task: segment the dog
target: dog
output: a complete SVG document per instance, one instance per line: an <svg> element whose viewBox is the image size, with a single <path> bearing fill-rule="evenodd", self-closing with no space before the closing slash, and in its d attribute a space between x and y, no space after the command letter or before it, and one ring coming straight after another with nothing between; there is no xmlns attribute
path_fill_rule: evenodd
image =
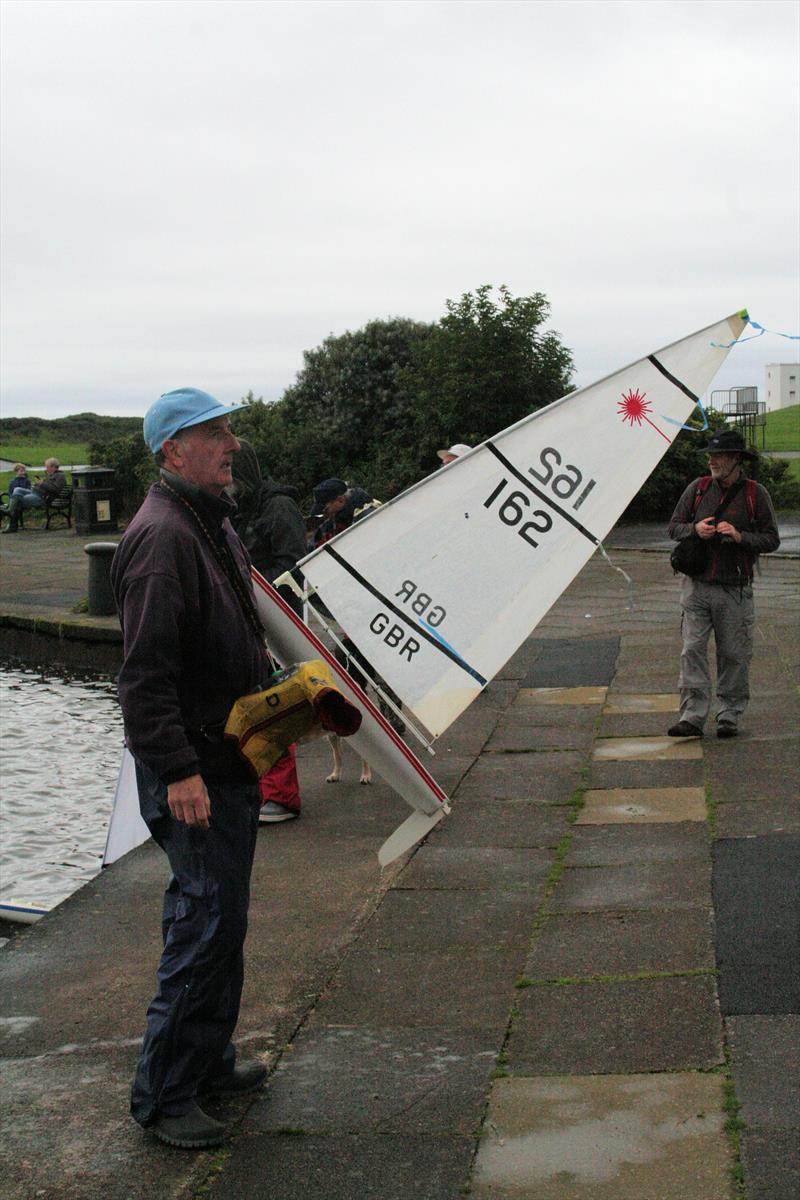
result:
<svg viewBox="0 0 800 1200"><path fill-rule="evenodd" d="M361 665L399 708L400 700L375 674L371 666L364 656L349 638L344 636L341 649L338 645L335 650L337 661L346 669L353 681L366 693L368 681L366 676L357 664ZM326 778L327 783L336 783L340 781L342 765L341 740L338 735L328 733L327 737L333 754L333 770ZM399 734L405 733L405 725L383 698L379 695L379 707L382 714ZM359 784L368 785L372 782L371 767L367 760L362 758Z"/></svg>
<svg viewBox="0 0 800 1200"><path fill-rule="evenodd" d="M326 778L327 783L336 783L340 781L342 765L341 739L337 734L327 733L327 738L333 754L333 770ZM371 767L367 760L362 758L359 783L363 785L369 785L372 781Z"/></svg>

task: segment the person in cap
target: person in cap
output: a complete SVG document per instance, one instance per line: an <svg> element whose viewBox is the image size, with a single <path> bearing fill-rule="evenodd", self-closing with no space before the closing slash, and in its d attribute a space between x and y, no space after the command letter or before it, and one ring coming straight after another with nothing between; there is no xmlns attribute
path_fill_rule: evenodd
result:
<svg viewBox="0 0 800 1200"><path fill-rule="evenodd" d="M355 486L350 486L344 481L334 477L323 481L313 488L313 512L320 522L311 539L311 548L317 548L381 505L365 489Z"/></svg>
<svg viewBox="0 0 800 1200"><path fill-rule="evenodd" d="M162 471L119 543L112 565L112 584L123 630L124 658L118 681L127 744L135 760L140 810L155 840L167 854L172 874L163 901L164 946L131 1095L131 1112L136 1121L169 1145L197 1148L220 1144L225 1126L205 1113L202 1097L252 1091L263 1083L267 1071L261 1062L237 1063L232 1037L237 1022L243 981L243 953L260 799L258 782L222 732L231 706L240 696L260 689L271 672L250 583L248 557L229 520L236 507L224 494L232 481L232 461L240 445L231 430L229 416L242 406L226 408L206 392L186 387L161 395L144 416L144 437Z"/></svg>
<svg viewBox="0 0 800 1200"><path fill-rule="evenodd" d="M445 466L470 451L472 447L466 444L457 443L446 449L441 449L437 451L437 456Z"/></svg>
<svg viewBox="0 0 800 1200"><path fill-rule="evenodd" d="M710 475L695 479L681 495L669 524L669 536L678 542L695 534L706 544L706 564L701 576L684 576L681 587L682 629L683 642L679 683L680 699L679 721L667 730L670 737L701 737L711 708L712 688L708 662L708 640L713 629L716 644L717 678L716 733L721 738L735 737L749 698L749 667L752 656L755 619L753 584L754 565L759 555L776 550L780 543L773 505L767 489L742 473L742 459L757 460L757 452L747 448L739 430L725 429L714 432L706 446ZM717 520L714 514L724 501L726 506Z"/></svg>

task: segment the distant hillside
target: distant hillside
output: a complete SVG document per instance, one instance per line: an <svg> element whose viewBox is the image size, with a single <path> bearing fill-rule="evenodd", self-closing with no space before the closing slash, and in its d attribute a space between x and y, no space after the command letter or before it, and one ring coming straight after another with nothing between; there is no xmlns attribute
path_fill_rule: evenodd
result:
<svg viewBox="0 0 800 1200"><path fill-rule="evenodd" d="M766 422L764 442L765 449L773 451L790 450L800 451L800 405L795 405L775 410L766 414Z"/></svg>
<svg viewBox="0 0 800 1200"><path fill-rule="evenodd" d="M133 433L142 433L142 417L105 416L91 413L83 413L56 419L45 419L33 417L12 417L0 419L0 445L8 443L64 442L85 443L107 440Z"/></svg>

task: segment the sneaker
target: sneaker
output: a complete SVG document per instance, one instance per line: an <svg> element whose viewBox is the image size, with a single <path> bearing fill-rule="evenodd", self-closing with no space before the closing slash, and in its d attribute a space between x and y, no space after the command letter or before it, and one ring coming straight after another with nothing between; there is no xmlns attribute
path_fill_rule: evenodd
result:
<svg viewBox="0 0 800 1200"><path fill-rule="evenodd" d="M269 801L261 806L259 817L259 823L274 823L281 822L297 818L299 813L273 801Z"/></svg>
<svg viewBox="0 0 800 1200"><path fill-rule="evenodd" d="M738 730L736 725L732 722L724 720L720 720L717 725L717 738L735 738L738 734Z"/></svg>
<svg viewBox="0 0 800 1200"><path fill-rule="evenodd" d="M166 1144L182 1148L199 1149L221 1145L223 1141L225 1126L208 1115L193 1101L186 1112L177 1116L160 1116L153 1125L149 1127L154 1136Z"/></svg>
<svg viewBox="0 0 800 1200"><path fill-rule="evenodd" d="M234 1067L233 1071L226 1075L216 1079L208 1081L201 1086L201 1094L217 1096L233 1096L247 1094L260 1088L265 1082L267 1075L267 1067L257 1060L253 1060Z"/></svg>
<svg viewBox="0 0 800 1200"><path fill-rule="evenodd" d="M668 736L673 737L703 737L703 729L685 720L682 720L668 729Z"/></svg>

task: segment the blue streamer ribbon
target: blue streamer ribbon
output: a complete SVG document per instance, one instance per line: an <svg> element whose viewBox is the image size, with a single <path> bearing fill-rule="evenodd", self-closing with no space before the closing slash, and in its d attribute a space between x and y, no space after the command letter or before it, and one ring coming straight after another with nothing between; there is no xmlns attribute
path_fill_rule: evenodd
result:
<svg viewBox="0 0 800 1200"><path fill-rule="evenodd" d="M748 337L738 338L726 344L716 343L710 343L712 347L728 349L738 344L761 337L766 333L770 333L776 336L780 336L792 340L800 340L800 335L794 335L767 329L757 322L748 317L745 322L758 331L758 332Z"/></svg>
<svg viewBox="0 0 800 1200"><path fill-rule="evenodd" d="M716 348L729 349L735 345L761 337L766 333L771 333L792 340L800 340L800 335L793 335L767 329L757 322L753 320L744 312L740 315L744 317L746 323L759 331L746 338L739 337L728 343L709 343ZM661 419L666 422L677 426L681 430L687 430L693 432L703 432L709 430L709 424L707 415L701 399L698 398L697 403L703 418L702 426L684 424L677 420L662 414Z"/></svg>
<svg viewBox="0 0 800 1200"><path fill-rule="evenodd" d="M703 422L701 426L685 424L664 414L660 414L662 420L671 424L677 425L680 430L687 430L693 432L703 432L709 430L709 424L707 415L702 400L698 397L697 404L702 414Z"/></svg>

